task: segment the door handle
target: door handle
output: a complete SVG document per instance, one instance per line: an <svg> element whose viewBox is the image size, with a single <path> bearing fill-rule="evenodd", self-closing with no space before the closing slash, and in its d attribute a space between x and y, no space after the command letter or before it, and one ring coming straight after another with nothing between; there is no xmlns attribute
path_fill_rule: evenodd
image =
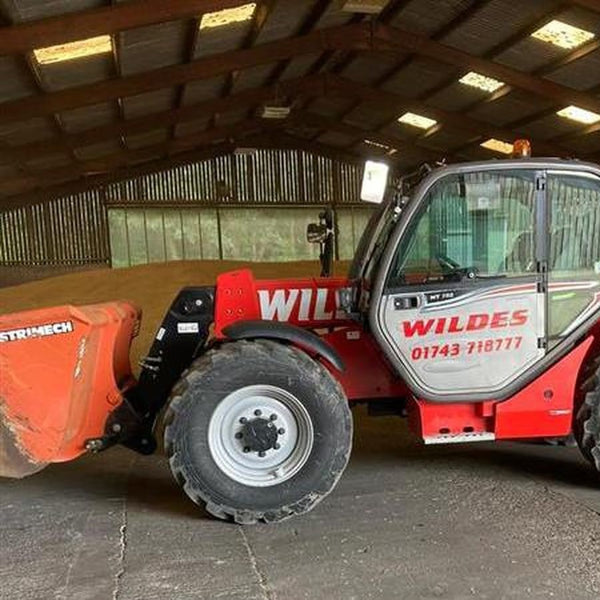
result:
<svg viewBox="0 0 600 600"><path fill-rule="evenodd" d="M406 310L418 308L419 304L419 296L402 296L394 298L394 310Z"/></svg>

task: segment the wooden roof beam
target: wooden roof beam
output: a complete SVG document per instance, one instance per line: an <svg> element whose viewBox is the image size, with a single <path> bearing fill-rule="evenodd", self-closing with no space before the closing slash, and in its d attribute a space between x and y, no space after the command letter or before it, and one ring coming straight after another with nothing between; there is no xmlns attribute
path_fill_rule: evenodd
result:
<svg viewBox="0 0 600 600"><path fill-rule="evenodd" d="M510 85L540 96L552 99L560 103L573 104L593 111L600 112L600 99L591 95L548 80L525 73L493 61L475 56L461 50L434 41L422 35L388 26L376 25L375 46L377 50L404 53L408 51L444 63L475 71L505 82Z"/></svg>
<svg viewBox="0 0 600 600"><path fill-rule="evenodd" d="M236 140L260 130L263 124L257 118L225 127L215 128L180 138L174 141L152 145L133 150L122 150L97 160L82 161L79 166L84 175L83 180L88 182L100 175L108 176L112 173L141 163L152 162L159 157L174 157L180 154L184 155L201 147L208 149L215 143L224 140L235 147ZM70 167L38 170L33 173L44 183L42 190L55 185L63 185L67 179L77 180L73 175L77 176ZM23 180L20 178L5 182L8 187L12 187L15 182ZM0 182L1 191L3 182Z"/></svg>
<svg viewBox="0 0 600 600"><path fill-rule="evenodd" d="M409 147L416 147L418 152L423 155L423 160L428 160L437 161L444 157L445 152L441 151L437 151L422 144L415 144L414 140L407 141L395 136L373 130L365 129L352 125L341 120L325 117L313 113L301 112L294 116L302 124L318 128L321 131L335 131L352 138L352 144L369 139L376 142L396 149L401 152L402 148ZM393 155L386 158L391 161L395 160ZM367 150L364 154L368 154Z"/></svg>
<svg viewBox="0 0 600 600"><path fill-rule="evenodd" d="M224 111L251 106L272 97L275 91L299 97L320 96L326 94L326 80L322 75L283 81L276 86L267 86L260 88L250 88L224 98L216 98L181 107L177 109L163 111L95 127L61 136L60 143L52 140L43 140L10 147L10 152L14 158L29 160L43 155L60 153L63 149L63 144L76 148L87 146L129 135L133 135L158 129L162 127L172 127L178 124L197 119L200 114L210 114L219 110Z"/></svg>
<svg viewBox="0 0 600 600"><path fill-rule="evenodd" d="M416 112L432 118L446 126L467 132L477 138L486 137L492 137L511 140L523 136L517 131L505 128L497 127L487 122L467 116L462 112L448 111L418 100L405 98L396 94L352 81L342 77L330 75L327 80L327 90L338 91L341 95L358 97L363 101L375 102L386 106L400 114L404 111ZM550 155L568 154L568 151L557 144L548 143L540 140L534 142L536 148Z"/></svg>
<svg viewBox="0 0 600 600"><path fill-rule="evenodd" d="M50 185L39 191L33 191L5 198L0 198L0 212L30 205L48 202L57 198L85 191L117 182L169 169L183 164L187 164L230 154L237 148L238 142L227 141L184 152L168 157L150 161L134 166L124 166L110 173L88 176L80 180ZM253 147L267 149L296 149L319 154L338 160L354 163L363 162L359 154L313 142L308 142L285 133L266 131L242 137L244 144Z"/></svg>
<svg viewBox="0 0 600 600"><path fill-rule="evenodd" d="M600 0L571 0L571 4L574 4L588 9L600 13Z"/></svg>
<svg viewBox="0 0 600 600"><path fill-rule="evenodd" d="M255 13L250 30L241 45L241 48L250 48L254 46L266 24L269 17L272 13L277 0L259 0L256 8ZM233 89L236 80L239 76L239 70L229 72L220 94L221 98L230 95Z"/></svg>
<svg viewBox="0 0 600 600"><path fill-rule="evenodd" d="M134 164L154 159L158 156L171 156L192 150L200 146L206 146L222 139L234 140L239 137L253 133L260 129L263 124L259 119L248 119L248 120L224 127L217 127L182 137L170 141L143 147L133 150L121 150L105 157L80 162L80 169L84 175L89 173L108 172ZM78 175L69 167L31 171L41 180L49 184L63 181L71 175Z"/></svg>
<svg viewBox="0 0 600 600"><path fill-rule="evenodd" d="M0 212L31 205L48 202L58 198L82 192L121 181L172 168L181 165L204 160L231 153L235 148L235 144L226 142L206 148L202 148L174 157L163 158L131 167L127 167L110 173L85 177L85 178L70 182L50 185L39 191L33 191L4 198L0 198Z"/></svg>
<svg viewBox="0 0 600 600"><path fill-rule="evenodd" d="M247 140L254 147L264 149L295 150L299 150L327 157L333 160L337 160L354 164L361 164L364 160L362 155L344 148L340 148L304 139L293 135L288 132L278 132L276 133L267 131Z"/></svg>
<svg viewBox="0 0 600 600"><path fill-rule="evenodd" d="M19 54L25 53L37 48L66 43L87 38L170 21L192 18L200 14L238 6L243 3L243 0L137 0L79 12L65 14L36 21L13 25L0 28L0 55Z"/></svg>
<svg viewBox="0 0 600 600"><path fill-rule="evenodd" d="M208 78L238 70L279 61L299 55L311 53L317 50L354 48L366 50L372 47L371 29L362 25L351 25L318 30L302 36L265 43L252 48L229 52L224 52L194 61L188 64L174 65L133 75L24 98L0 104L0 124L42 116L91 105L124 97L175 86L195 80Z"/></svg>
<svg viewBox="0 0 600 600"><path fill-rule="evenodd" d="M319 21L329 8L333 0L317 0L310 12L296 33L298 36L307 34L312 31ZM273 70L266 83L272 84L278 81L290 63L290 57L279 62Z"/></svg>

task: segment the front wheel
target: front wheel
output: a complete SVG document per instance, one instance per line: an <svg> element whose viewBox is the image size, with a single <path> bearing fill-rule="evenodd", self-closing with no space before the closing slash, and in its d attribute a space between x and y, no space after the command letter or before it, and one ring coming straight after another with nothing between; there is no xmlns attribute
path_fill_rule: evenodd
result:
<svg viewBox="0 0 600 600"><path fill-rule="evenodd" d="M352 443L352 420L347 400L339 384L325 368L299 349L268 340L230 342L196 360L175 388L166 417L165 444L173 474L191 499L202 504L214 516L242 523L253 523L257 521L278 521L310 510L333 489L348 462Z"/></svg>

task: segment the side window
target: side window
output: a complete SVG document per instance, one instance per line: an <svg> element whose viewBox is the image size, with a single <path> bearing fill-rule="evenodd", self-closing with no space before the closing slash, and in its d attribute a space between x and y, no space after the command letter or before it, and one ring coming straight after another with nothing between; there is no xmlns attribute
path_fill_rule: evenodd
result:
<svg viewBox="0 0 600 600"><path fill-rule="evenodd" d="M476 277L510 277L527 275L535 272L534 229L535 220L534 203L535 172L525 170L517 170L510 172L486 172L450 175L437 182L428 193L399 245L387 285L396 286L461 280Z"/></svg>
<svg viewBox="0 0 600 600"><path fill-rule="evenodd" d="M549 295L548 320L550 343L555 342L568 333L584 319L588 311L595 309L596 295L600 290L600 179L583 174L549 173L547 190L550 214L549 233Z"/></svg>

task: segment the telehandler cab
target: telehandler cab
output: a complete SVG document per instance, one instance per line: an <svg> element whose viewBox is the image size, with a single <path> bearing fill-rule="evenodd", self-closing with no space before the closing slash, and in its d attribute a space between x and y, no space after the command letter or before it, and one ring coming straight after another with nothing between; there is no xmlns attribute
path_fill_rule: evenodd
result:
<svg viewBox="0 0 600 600"><path fill-rule="evenodd" d="M88 451L98 452L118 443L145 454L155 451L154 426L164 406L164 441L172 472L189 497L217 517L243 523L278 521L310 510L333 489L348 462L352 441L351 405L365 401L377 409L407 416L413 431L427 444L561 437L573 433L584 455L598 470L600 460L600 167L575 161L522 158L426 168L389 186L384 198L386 167L375 162L366 165L362 196L380 204L368 224L347 277L255 280L249 269L221 274L214 287L192 287L181 290L159 328L137 381L132 375L127 353L139 326L140 312L127 302L81 307L66 306L0 317L0 475L23 477L51 463L70 460ZM324 272L331 263L331 217L323 213L321 225L312 226L309 238L321 244Z"/></svg>

